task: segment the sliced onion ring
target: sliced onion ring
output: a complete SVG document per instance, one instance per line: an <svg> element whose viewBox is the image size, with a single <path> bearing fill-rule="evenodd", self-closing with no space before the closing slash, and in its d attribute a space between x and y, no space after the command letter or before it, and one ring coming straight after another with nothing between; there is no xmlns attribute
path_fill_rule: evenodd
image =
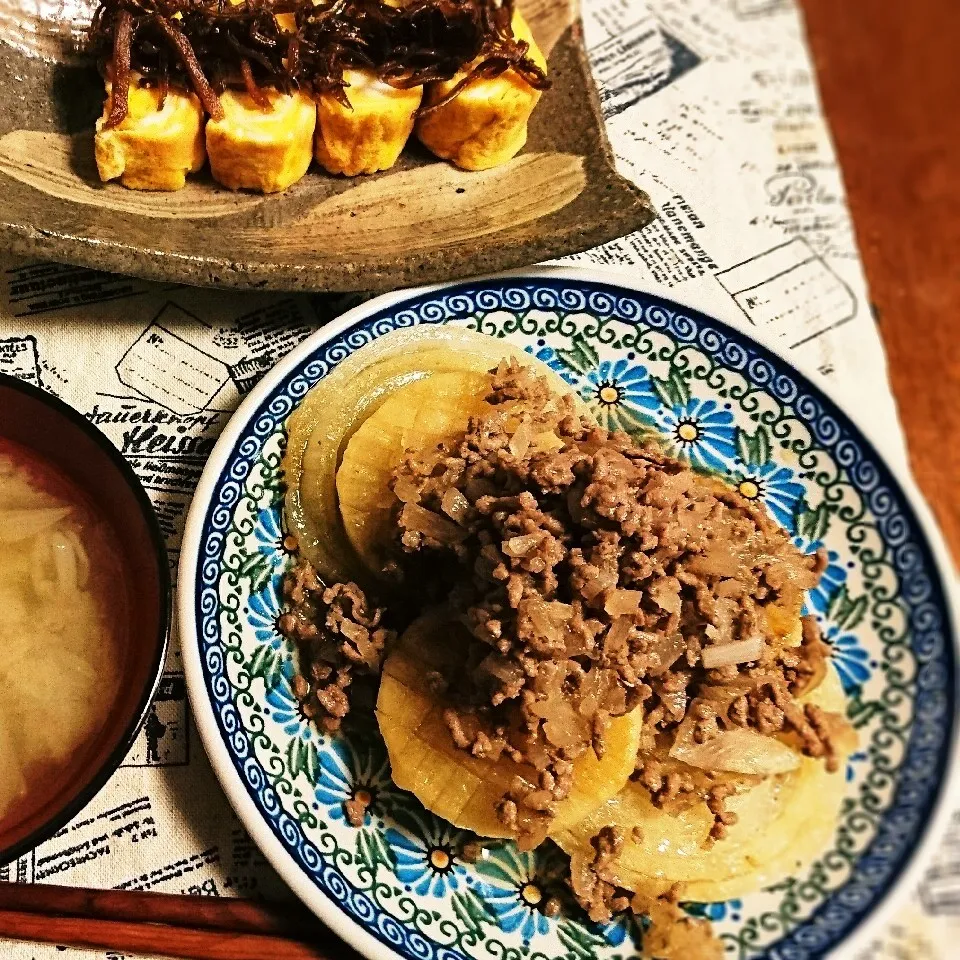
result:
<svg viewBox="0 0 960 960"><path fill-rule="evenodd" d="M749 728L742 728L722 732L702 744L679 738L670 751L670 757L705 770L764 776L791 772L800 766L801 756L777 738L763 735Z"/></svg>
<svg viewBox="0 0 960 960"><path fill-rule="evenodd" d="M701 655L703 666L707 669L713 669L761 659L765 646L765 639L760 635L731 643L710 646L703 648Z"/></svg>

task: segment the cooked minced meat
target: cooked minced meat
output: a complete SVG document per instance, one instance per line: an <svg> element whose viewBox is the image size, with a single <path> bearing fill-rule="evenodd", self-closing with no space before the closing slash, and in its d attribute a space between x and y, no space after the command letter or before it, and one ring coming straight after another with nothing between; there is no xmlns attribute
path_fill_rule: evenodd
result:
<svg viewBox="0 0 960 960"><path fill-rule="evenodd" d="M351 826L358 828L362 827L365 821L367 810L370 805L370 800L362 796L348 799L343 804L346 817Z"/></svg>
<svg viewBox="0 0 960 960"><path fill-rule="evenodd" d="M479 838L468 839L461 847L460 854L460 859L468 863L477 863L483 856L484 850L482 842Z"/></svg>
<svg viewBox="0 0 960 960"><path fill-rule="evenodd" d="M527 368L504 361L493 377L490 413L471 422L461 441L410 455L394 473L392 487L398 499L396 572L411 583L430 583L436 595L445 595L472 635L458 675L434 679L457 707L447 711L447 724L457 745L479 756L510 755L528 762L538 771L536 783L518 778L500 806L500 816L530 846L541 840L558 803L571 789L573 760L590 748L602 757L609 720L642 705L645 717L644 754L663 754L662 742L695 723L694 741L702 744L726 729L745 725L767 734L793 733L807 754L831 758L830 724L797 704L794 696L814 683L824 655L817 630L805 623L803 648L792 649L776 633L771 612L776 606L781 623L819 578L824 558L802 554L759 503L663 454L657 446L598 428L579 415L572 396L559 396ZM718 807L718 833L725 827L722 800L676 764L655 789L655 771L646 768L639 779L668 799L692 790Z"/></svg>
<svg viewBox="0 0 960 960"><path fill-rule="evenodd" d="M628 908L631 900L630 894L618 889L612 870L622 850L624 839L620 830L614 826L605 826L590 841L594 854L592 861L581 854L575 854L571 860L570 886L578 903L587 913L592 922L601 923L609 921L613 915Z"/></svg>
<svg viewBox="0 0 960 960"><path fill-rule="evenodd" d="M644 956L657 957L667 960L719 960L723 955L723 946L713 934L709 923L689 917L676 905L682 894L682 888L674 888L666 897L655 897L635 894L617 885L616 866L624 844L622 832L615 826L605 826L590 841L594 854L592 860L581 854L571 857L569 884L576 900L595 924L609 922L614 915L630 909L649 921L644 935Z"/></svg>
<svg viewBox="0 0 960 960"><path fill-rule="evenodd" d="M278 626L282 634L296 643L300 652L300 674L293 679L293 691L300 702L304 715L316 721L323 730L330 732L339 729L350 708L348 690L356 675L376 675L380 673L385 647L396 635L381 625L383 610L370 605L362 590L354 583L324 585L309 562L301 559L283 581L288 610L280 617Z"/></svg>

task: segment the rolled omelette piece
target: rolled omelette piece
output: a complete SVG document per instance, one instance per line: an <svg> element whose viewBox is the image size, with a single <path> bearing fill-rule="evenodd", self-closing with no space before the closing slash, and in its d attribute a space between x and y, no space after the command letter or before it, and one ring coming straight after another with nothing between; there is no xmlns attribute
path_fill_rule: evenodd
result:
<svg viewBox="0 0 960 960"><path fill-rule="evenodd" d="M104 181L118 179L126 187L139 190L174 191L184 187L187 174L198 171L205 163L204 128L204 112L195 94L172 89L168 91L160 108L160 94L157 89L138 86L138 78L135 74L131 79L128 95L128 109L126 117L114 127L105 126L112 108L112 86L108 82L103 116L96 122L95 157L100 178Z"/></svg>
<svg viewBox="0 0 960 960"><path fill-rule="evenodd" d="M318 163L330 173L353 176L387 170L394 166L414 129L416 114L423 98L423 87L419 86L404 90L395 88L378 79L373 71L357 68L344 70L349 107L339 102L331 93L320 94L317 103L317 124L314 153Z"/></svg>
<svg viewBox="0 0 960 960"><path fill-rule="evenodd" d="M478 171L492 168L510 161L526 144L529 119L541 96L541 92L533 88L514 69L508 69L497 78L478 80L470 84L452 101L420 117L416 126L417 137L431 152L465 170ZM535 41L528 25L519 12L514 12L512 24L515 38L529 42L528 57L546 72L547 66L545 57ZM467 68L448 81L438 81L428 85L425 100L427 106L441 101L469 73Z"/></svg>
<svg viewBox="0 0 960 960"><path fill-rule="evenodd" d="M206 147L212 175L221 184L231 189L247 189L268 193L282 191L301 179L309 168L313 154L313 138L317 117L316 106L312 98L302 92L285 94L272 89L263 89L263 94L269 101L269 108L259 106L246 92L228 89L219 96L224 116L220 120L210 119L206 127Z"/></svg>

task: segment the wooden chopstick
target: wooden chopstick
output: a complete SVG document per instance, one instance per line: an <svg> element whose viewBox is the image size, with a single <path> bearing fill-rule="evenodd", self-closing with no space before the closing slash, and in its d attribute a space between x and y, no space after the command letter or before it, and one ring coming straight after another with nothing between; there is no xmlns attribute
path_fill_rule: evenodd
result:
<svg viewBox="0 0 960 960"><path fill-rule="evenodd" d="M66 946L108 949L192 960L333 960L337 952L329 952L318 946L271 936L215 930L205 930L151 923L138 923L74 917L51 917L36 913L0 911L0 938L15 939ZM331 942L335 939L332 934L327 934Z"/></svg>
<svg viewBox="0 0 960 960"><path fill-rule="evenodd" d="M229 898L172 895L138 891L99 890L42 885L0 883L0 937L80 947L93 947L201 960L353 960L357 955L300 906L279 905Z"/></svg>
<svg viewBox="0 0 960 960"><path fill-rule="evenodd" d="M155 892L63 887L54 885L0 883L0 910L118 921L161 923L192 928L273 935L303 940L325 935L327 931L312 914L298 904L276 904L235 898L163 894Z"/></svg>

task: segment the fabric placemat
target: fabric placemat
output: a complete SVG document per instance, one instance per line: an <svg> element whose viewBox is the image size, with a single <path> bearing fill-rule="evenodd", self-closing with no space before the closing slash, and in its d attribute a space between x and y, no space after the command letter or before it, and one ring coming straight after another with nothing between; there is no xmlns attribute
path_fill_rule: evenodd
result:
<svg viewBox="0 0 960 960"><path fill-rule="evenodd" d="M623 173L649 193L661 216L642 232L575 257L569 262L611 267L679 299L706 301L716 316L778 342L840 395L880 441L888 457L905 463L904 446L830 137L825 123L797 8L787 0L585 0L584 24L610 136ZM54 392L99 425L135 467L157 508L175 566L185 514L207 455L236 405L270 366L319 326L359 302L363 297L214 291L158 284L50 263L28 262L0 255L0 369ZM144 730L120 769L91 804L57 836L0 871L0 879L230 896L290 897L234 816L213 776L190 718L176 632L160 690ZM960 916L960 824L917 896L867 956L910 959L951 957L952 917ZM4 942L1 953L12 960L119 955Z"/></svg>

